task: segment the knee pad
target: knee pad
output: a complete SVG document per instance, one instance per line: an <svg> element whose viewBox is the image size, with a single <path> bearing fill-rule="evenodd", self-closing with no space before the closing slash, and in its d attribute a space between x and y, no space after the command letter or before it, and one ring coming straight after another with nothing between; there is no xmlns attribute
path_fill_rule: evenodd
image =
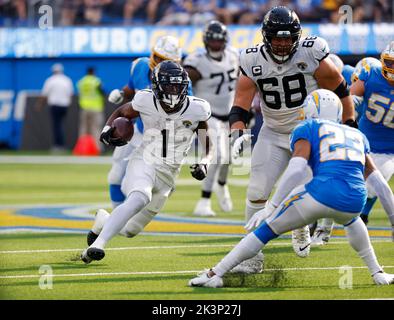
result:
<svg viewBox="0 0 394 320"><path fill-rule="evenodd" d="M154 217L157 214L155 213L147 210L143 210L133 217L127 222L126 227L125 233L127 237L131 238L139 234L145 227Z"/></svg>
<svg viewBox="0 0 394 320"><path fill-rule="evenodd" d="M249 202L252 206L256 204L253 203L253 201L262 200L267 201L267 200L269 196L269 192L268 195L266 195L263 189L257 186L251 185L249 185L247 189L247 205Z"/></svg>

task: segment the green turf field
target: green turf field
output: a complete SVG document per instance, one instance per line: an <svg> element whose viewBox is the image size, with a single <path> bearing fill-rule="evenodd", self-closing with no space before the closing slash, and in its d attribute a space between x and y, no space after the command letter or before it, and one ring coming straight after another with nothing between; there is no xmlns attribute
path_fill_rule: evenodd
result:
<svg viewBox="0 0 394 320"><path fill-rule="evenodd" d="M247 300L260 299L361 299L394 298L394 286L378 287L372 284L372 280L362 262L352 250L344 238L333 238L328 246L313 248L310 256L305 259L297 258L292 250L289 239L280 239L272 242L264 250L266 271L262 274L250 276L230 275L225 278L226 288L218 289L188 288L187 281L199 271L215 264L241 239L235 236L141 235L133 239L128 239L118 236L109 243L104 260L86 266L76 258L86 245L84 234L22 233L0 234L0 299L185 299L198 300L233 299ZM41 164L0 164L0 206L23 205L37 205L103 203L109 203L106 181L109 165ZM162 211L181 217L192 217L191 213L200 193L198 184L194 184L185 168L180 177L182 181ZM386 267L387 272L394 273L394 244L385 238L373 238L373 244L380 263ZM213 197L213 202L219 218L242 221L246 186L230 186L235 208L231 215L221 212ZM370 217L370 226L388 227L389 223L379 202ZM352 286L346 290L340 287L350 274L341 272L343 266L352 266L351 272ZM52 287L45 276L51 269L53 276ZM0 211L0 226L7 224ZM41 266L50 266L50 270L44 268L43 274L39 272Z"/></svg>

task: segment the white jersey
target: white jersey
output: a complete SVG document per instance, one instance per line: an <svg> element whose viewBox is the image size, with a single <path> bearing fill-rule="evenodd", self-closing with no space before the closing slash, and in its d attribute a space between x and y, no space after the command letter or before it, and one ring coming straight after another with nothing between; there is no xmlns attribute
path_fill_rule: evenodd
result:
<svg viewBox="0 0 394 320"><path fill-rule="evenodd" d="M211 114L210 106L207 101L188 95L181 110L173 114L167 114L162 108L159 101L155 98L151 90L142 90L137 92L131 103L134 110L139 112L144 125L143 142L133 154L138 154L143 157L145 162L154 165L157 170L171 180L178 172L190 148L191 144L194 140L194 132L197 128L200 122L207 121Z"/></svg>
<svg viewBox="0 0 394 320"><path fill-rule="evenodd" d="M200 73L202 78L193 85L193 94L197 97L207 100L210 104L212 109L212 115L215 116L215 115L227 117L232 106L235 92L235 81L238 77L239 71L239 54L238 50L232 47L226 47L222 60L220 61L213 59L205 52L193 53L187 56L183 62L184 67L188 66L195 69Z"/></svg>
<svg viewBox="0 0 394 320"><path fill-rule="evenodd" d="M288 134L302 120L302 116L299 110L304 100L309 93L318 88L317 82L313 75L322 60L328 56L329 52L329 48L327 43L324 39L317 37L309 37L301 39L297 50L291 58L287 62L280 64L274 62L266 50L264 43L242 51L240 56L241 72L255 82L259 92L261 100L261 108L264 120L264 125L276 132Z"/></svg>

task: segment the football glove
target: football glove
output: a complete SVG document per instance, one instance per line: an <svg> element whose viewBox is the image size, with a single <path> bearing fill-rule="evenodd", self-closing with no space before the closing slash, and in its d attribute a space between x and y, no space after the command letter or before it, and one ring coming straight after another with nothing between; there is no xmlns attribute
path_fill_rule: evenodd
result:
<svg viewBox="0 0 394 320"><path fill-rule="evenodd" d="M344 124L354 128L358 128L358 124L356 120L351 119L347 119L349 120L346 120Z"/></svg>
<svg viewBox="0 0 394 320"><path fill-rule="evenodd" d="M115 128L110 126L106 125L103 129L100 136L100 141L106 145L118 146L122 146L127 144L127 142L120 138L116 138L112 137L113 131L114 133Z"/></svg>
<svg viewBox="0 0 394 320"><path fill-rule="evenodd" d="M108 101L115 104L119 104L123 101L124 97L124 92L118 89L115 89L111 91L108 98Z"/></svg>
<svg viewBox="0 0 394 320"><path fill-rule="evenodd" d="M265 220L270 216L276 208L277 207L273 206L269 201L266 206L266 207L261 210L260 210L253 215L247 223L244 228L248 231L250 232L255 229Z"/></svg>
<svg viewBox="0 0 394 320"><path fill-rule="evenodd" d="M232 160L236 160L244 149L244 144L250 142L253 135L251 134L244 134L237 138L236 138L232 144L231 154L232 158Z"/></svg>
<svg viewBox="0 0 394 320"><path fill-rule="evenodd" d="M206 177L208 168L208 165L204 163L199 163L201 164L195 164L191 166L190 167L191 171L191 175L196 179L198 180L202 180Z"/></svg>

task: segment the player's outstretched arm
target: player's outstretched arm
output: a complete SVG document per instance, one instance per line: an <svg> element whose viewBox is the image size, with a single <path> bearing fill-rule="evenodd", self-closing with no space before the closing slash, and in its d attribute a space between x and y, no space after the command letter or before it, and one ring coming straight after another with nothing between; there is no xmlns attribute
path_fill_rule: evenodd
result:
<svg viewBox="0 0 394 320"><path fill-rule="evenodd" d="M316 70L314 76L320 88L327 89L332 91L338 95L341 100L343 107L343 113L342 117L343 123L355 127L357 126L355 120L355 110L353 102L347 84L345 80L339 71L334 64L330 59L325 59L321 61L319 66Z"/></svg>
<svg viewBox="0 0 394 320"><path fill-rule="evenodd" d="M364 175L366 180L367 186L371 187L378 197L391 223L393 230L393 242L394 240L394 196L392 191L389 185L380 172L376 167L373 160L370 155L366 154L366 159L365 170Z"/></svg>

